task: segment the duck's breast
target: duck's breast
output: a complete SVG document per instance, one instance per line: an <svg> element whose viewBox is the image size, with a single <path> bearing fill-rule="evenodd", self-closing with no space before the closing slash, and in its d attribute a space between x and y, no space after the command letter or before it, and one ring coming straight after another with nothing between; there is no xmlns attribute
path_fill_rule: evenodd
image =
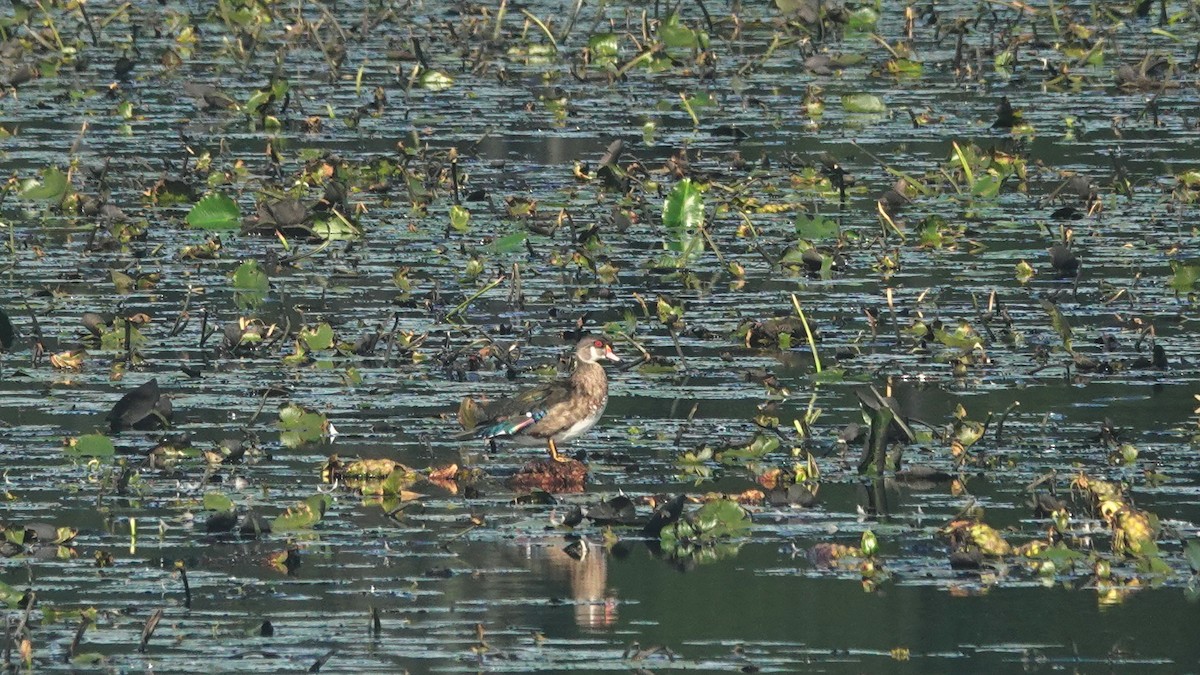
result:
<svg viewBox="0 0 1200 675"><path fill-rule="evenodd" d="M554 435L555 442L567 442L583 434L596 424L602 416L607 403L607 394L600 399L598 403L590 406L587 415L570 426Z"/></svg>

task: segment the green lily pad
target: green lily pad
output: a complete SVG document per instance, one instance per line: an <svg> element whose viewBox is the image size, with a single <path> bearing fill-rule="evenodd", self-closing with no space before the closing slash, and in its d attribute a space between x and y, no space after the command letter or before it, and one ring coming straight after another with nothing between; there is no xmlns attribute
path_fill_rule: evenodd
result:
<svg viewBox="0 0 1200 675"><path fill-rule="evenodd" d="M271 531L276 533L307 529L311 528L322 520L327 510L332 504L332 497L322 494L318 494L309 497L305 500L294 505L272 521L271 526Z"/></svg>
<svg viewBox="0 0 1200 675"><path fill-rule="evenodd" d="M911 78L920 76L923 71L923 64L920 62L902 58L889 62L888 66L888 70L898 76Z"/></svg>
<svg viewBox="0 0 1200 675"><path fill-rule="evenodd" d="M406 468L397 468L390 473L381 483L379 493L385 497L396 497L401 496L422 476Z"/></svg>
<svg viewBox="0 0 1200 675"><path fill-rule="evenodd" d="M971 187L972 194L977 197L988 199L995 198L999 193L1004 181L1002 177L992 174L984 174L976 179Z"/></svg>
<svg viewBox="0 0 1200 675"><path fill-rule="evenodd" d="M280 438L281 444L287 447L297 447L305 443L315 441L321 438L328 426L328 422L325 416L297 405L289 403L280 408L278 425L281 431Z"/></svg>
<svg viewBox="0 0 1200 675"><path fill-rule="evenodd" d="M440 71L432 70L425 70L419 77L417 83L422 88L433 91L442 91L448 89L453 86L454 81L452 77Z"/></svg>
<svg viewBox="0 0 1200 675"><path fill-rule="evenodd" d="M677 266L684 267L691 256L703 252L705 246L701 229L704 223L704 203L701 188L688 178L680 181L673 187L664 204L663 213L663 224L668 236L663 248L679 255L676 261Z"/></svg>
<svg viewBox="0 0 1200 675"><path fill-rule="evenodd" d="M209 230L224 230L237 229L241 223L241 214L238 205L232 198L220 193L210 193L198 201L189 212L185 218L188 225L195 228Z"/></svg>
<svg viewBox="0 0 1200 675"><path fill-rule="evenodd" d="M217 512L230 512L234 510L235 505L231 498L222 493L215 492L205 493L203 500L203 505L205 510Z"/></svg>
<svg viewBox="0 0 1200 675"><path fill-rule="evenodd" d="M236 268L231 278L233 287L238 290L267 292L269 286L269 280L265 271L256 261L245 261Z"/></svg>
<svg viewBox="0 0 1200 675"><path fill-rule="evenodd" d="M862 93L846 94L841 97L841 102L844 109L849 112L854 113L881 114L887 112L887 107L881 98L872 94Z"/></svg>
<svg viewBox="0 0 1200 675"><path fill-rule="evenodd" d="M708 43L708 36L705 32L691 29L680 23L678 14L672 13L659 29L659 36L667 47L677 49L694 49L705 48Z"/></svg>
<svg viewBox="0 0 1200 675"><path fill-rule="evenodd" d="M972 350L981 345L981 341L979 337L970 332L960 330L950 331L942 329L938 329L934 331L934 336L937 341L944 345L955 349Z"/></svg>
<svg viewBox="0 0 1200 675"><path fill-rule="evenodd" d="M703 506L695 512L665 527L660 533L660 544L664 553L675 558L689 558L703 561L722 557L714 554L713 548L728 544L727 540L745 534L751 526L749 513L737 502L726 499L719 499ZM724 554L737 551L735 546Z"/></svg>
<svg viewBox="0 0 1200 675"><path fill-rule="evenodd" d="M42 172L41 181L30 179L22 183L19 193L24 198L42 201L58 201L66 194L69 184L67 174L55 167L49 167Z"/></svg>
<svg viewBox="0 0 1200 675"><path fill-rule="evenodd" d="M737 536L748 531L751 523L749 514L741 505L734 501L726 499L720 499L704 505L691 517L697 526L709 537Z"/></svg>
<svg viewBox="0 0 1200 675"><path fill-rule="evenodd" d="M523 249L527 236L526 232L516 232L499 238L493 241L491 245L492 250L498 254L504 254L516 252Z"/></svg>
<svg viewBox="0 0 1200 675"><path fill-rule="evenodd" d="M760 459L779 448L781 444L779 437L758 432L750 442L744 444L716 450L715 455L716 460L722 464L729 465L741 464Z"/></svg>
<svg viewBox="0 0 1200 675"><path fill-rule="evenodd" d="M1168 285L1173 289L1181 293L1188 293L1195 289L1200 278L1200 264L1186 264L1179 261L1173 260L1169 262L1172 274L1168 281Z"/></svg>
<svg viewBox="0 0 1200 675"><path fill-rule="evenodd" d="M1176 573L1167 562L1158 554L1156 545L1152 542L1148 542L1148 550L1138 557L1136 567L1140 573L1166 577L1172 576Z"/></svg>
<svg viewBox="0 0 1200 675"><path fill-rule="evenodd" d="M1060 543L1059 544L1042 550L1032 557L1039 559L1049 560L1054 563L1055 567L1060 570L1064 570L1076 563L1081 563L1086 561L1087 557L1084 553L1067 548L1064 544Z"/></svg>
<svg viewBox="0 0 1200 675"><path fill-rule="evenodd" d="M109 438L102 434L87 434L68 440L65 449L66 455L77 457L111 457L115 455L115 446Z"/></svg>
<svg viewBox="0 0 1200 675"><path fill-rule="evenodd" d="M802 213L797 216L795 223L797 233L802 239L812 240L836 237L838 233L838 224L835 220L819 215L811 215Z"/></svg>
<svg viewBox="0 0 1200 675"><path fill-rule="evenodd" d="M81 666L95 666L103 664L107 662L107 657L101 653L95 652L82 652L71 657L70 661L72 665Z"/></svg>
<svg viewBox="0 0 1200 675"><path fill-rule="evenodd" d="M839 383L846 380L846 370L839 368L834 368L826 367L819 373L814 373L810 379L816 383Z"/></svg>
<svg viewBox="0 0 1200 675"><path fill-rule="evenodd" d="M2 603L10 608L16 608L21 599L24 597L24 593L8 584L0 581L0 603Z"/></svg>
<svg viewBox="0 0 1200 675"><path fill-rule="evenodd" d="M867 7L861 7L851 12L846 24L848 29L852 31L863 32L872 30L878 22L879 18L879 14L873 8Z"/></svg>
<svg viewBox="0 0 1200 675"><path fill-rule="evenodd" d="M589 37L588 46L591 57L593 63L602 64L614 63L619 53L619 45L618 36L614 33L601 33Z"/></svg>
<svg viewBox="0 0 1200 675"><path fill-rule="evenodd" d="M865 53L859 52L851 52L853 53L837 54L832 57L831 64L839 68L846 68L864 63L867 59Z"/></svg>
<svg viewBox="0 0 1200 675"><path fill-rule="evenodd" d="M451 227L457 231L462 232L467 232L469 228L470 213L468 209L456 204L449 207L449 214Z"/></svg>
<svg viewBox="0 0 1200 675"><path fill-rule="evenodd" d="M361 238L363 234L362 230L346 219L342 214L335 212L332 217L315 219L311 226L311 231L314 236L323 240L336 241L353 240Z"/></svg>
<svg viewBox="0 0 1200 675"><path fill-rule="evenodd" d="M1187 542L1185 550L1185 556L1188 562L1190 568L1194 574L1200 574L1200 540L1193 539Z"/></svg>
<svg viewBox="0 0 1200 675"><path fill-rule="evenodd" d="M332 327L327 323L322 323L314 328L304 328L299 331L299 338L309 351L318 351L330 349L333 346L335 337Z"/></svg>
<svg viewBox="0 0 1200 675"><path fill-rule="evenodd" d="M264 301L269 290L269 279L264 269L255 261L245 261L238 266L231 275L231 282L235 292L235 303L241 308L255 308Z"/></svg>

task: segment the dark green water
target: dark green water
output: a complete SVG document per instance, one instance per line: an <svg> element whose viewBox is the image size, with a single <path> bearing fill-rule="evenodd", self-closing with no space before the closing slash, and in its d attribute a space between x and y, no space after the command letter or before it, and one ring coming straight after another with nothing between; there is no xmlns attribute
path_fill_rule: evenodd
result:
<svg viewBox="0 0 1200 675"><path fill-rule="evenodd" d="M1172 196L1181 174L1197 167L1196 7L1167 1L1171 22L1101 13L1122 3L1055 3L1059 20L1104 36L1102 64L1064 58L1044 4L1033 18L1002 4L945 3L916 23L912 49L925 68L915 80L881 74L891 55L863 31L809 38L822 53L865 55L836 74L807 73L801 44L787 44L762 61L773 38L801 38L775 7L705 2L714 22L711 71L685 49L660 73L636 67L611 84L601 68L581 68L580 50L600 31L620 34L617 68L636 56L657 4L586 3L556 58L527 55L545 36L512 5L495 42L493 5L338 3L327 17L314 3L275 6L251 53L239 54L232 27L207 3L135 4L87 3L100 45L94 46L79 12L50 4L29 26L55 29L89 58L9 89L0 103L0 160L21 181L57 165L79 195L105 196L146 234L115 243L109 221L10 192L0 204L0 303L20 335L0 362L0 446L6 490L0 522L77 527L71 552L31 548L0 559L0 582L38 594L28 625L35 670L63 669L80 621L42 612L98 609L77 651L103 654L109 671L299 671L336 649L320 672L755 669L783 672L1191 672L1199 668L1197 587L1180 542L1198 538L1196 297L1170 288L1171 262L1197 260L1196 205ZM589 489L556 505L517 506L503 481L538 452L454 442L454 411L465 394L497 396L538 380L528 368L555 360L578 317L597 328L637 316L632 338L675 370L615 369L604 421L570 449L589 453ZM752 530L716 561L688 565L656 556L633 529L610 547L600 527L554 528L567 510L618 495L737 493L755 486L755 469L712 464L701 482L676 462L685 449L749 438L765 404L779 417L784 445L757 465L792 468L793 420L818 407L811 445L823 478L815 507L752 506ZM382 158L407 165L432 196L416 209L402 177L352 183L347 206L363 233L275 271L263 305L240 310L229 277L241 262L314 250L315 242L226 232L216 260L181 260L180 250L212 236L183 224L190 206L153 205L146 195L160 177L186 177L198 194L220 189L250 215L263 192L315 202L322 190L299 179L305 164L324 153L356 168ZM1107 525L1073 510L1072 547L1111 561L1123 588L1098 591L1088 561L1045 578L1015 555L976 570L952 570L940 529L974 498L1014 545L1044 537L1049 520L1032 518L1025 486L1053 470L1061 497L1076 473L1131 483L1134 503L1163 521L1158 544L1171 575L1150 578L1111 553ZM960 403L973 421L1021 404L972 451L997 460L962 470L963 491L862 481L854 470L861 449L838 446L837 432L860 417L855 390L890 380L906 413L942 429ZM104 417L124 392L154 377L174 397L174 430L200 451L232 438L254 447L246 462L209 467L196 455L160 469L145 462L161 432L114 435L118 455L89 462L65 454L62 439L106 430ZM390 458L416 468L462 462L486 471L473 500L424 482L410 488L423 495L393 519L371 500L320 482L320 464L333 452L344 458ZM339 355L329 349L293 366L293 338L252 354L220 351L220 333L201 341L202 312L210 329L247 316L295 329L327 322L347 342L380 328L428 335L416 354ZM708 228L716 247L693 260L698 288L649 269L663 250L662 202L676 178L661 168L686 146L692 179L707 184ZM89 348L80 373L33 361L34 318L49 354L82 344L82 313L147 313L141 361L115 380L124 350ZM218 492L270 518L321 489L334 497L327 516L311 530L242 538L207 533L203 495ZM789 314L794 292L819 331L823 365L845 369L846 381L815 384L810 350L750 349L733 334L741 322ZM796 208L834 217L850 237L828 279L768 264L796 241ZM1026 161L1026 180L1010 179L994 199L954 192L953 142L1011 153ZM241 105L270 80L278 52L291 97L275 132L244 110L202 110L183 83L213 84ZM896 334L920 317L979 330L987 357L955 374L949 349ZM857 567L820 568L806 554L818 543L855 545L868 528L880 538L878 585L865 590ZM466 373L437 359L487 333L522 346L515 383L494 360ZM1079 373L1040 303L1056 297L1080 353L1121 366L1163 347L1170 367ZM896 181L880 162L936 187L896 216L908 239L882 238L875 200ZM275 408L285 400L321 411L339 435L292 448L281 444ZM576 160L593 169L612 138L626 141L620 164L644 182L626 195L572 175ZM1118 89L1112 71L1151 52L1169 57L1176 72L1150 88ZM540 230L566 211L578 232L598 225L598 241L578 246L569 224L546 236L505 212L505 197L536 199ZM62 60L52 36L5 24L24 47L5 57L5 69ZM1053 211L1080 199L1057 191L1069 172L1092 180L1103 208L1077 221L1054 220ZM449 149L457 150L462 194L480 191L467 232L450 231ZM1078 282L1055 279L1045 250L1068 225L1083 264ZM958 246L920 247L919 224L933 214L964 228ZM414 37L431 67L455 78L444 92L409 85ZM1097 435L1106 419L1140 452L1131 466L1112 466ZM805 185L830 156L856 179L843 206L833 188ZM1011 315L1019 341L986 334L980 315L993 291ZM954 471L948 443L929 439L906 451L909 462ZM446 312L517 264L525 303L510 302L511 278L452 318ZM660 292L686 305L679 343L653 313ZM903 8L886 2L875 31L894 48L905 36ZM991 129L1001 95L1022 110L1032 133ZM561 36L574 4L538 1L525 6ZM874 92L888 112L869 116L842 109L841 95ZM155 288L120 293L111 271L163 274ZM200 37L177 68L162 65L188 24ZM1025 40L1009 73L994 67L1008 32ZM317 43L337 42L346 33L343 65L333 77ZM744 375L756 367L772 371L790 394L773 394ZM267 562L293 542L302 564L288 575ZM136 651L145 620L159 607L165 614L144 655ZM825 115L808 117L802 100L810 84L823 88ZM612 280L571 259L576 250L619 269ZM492 238L528 230L528 246L497 253ZM955 73L954 20L968 20L964 59ZM679 95L713 97L694 124ZM705 28L698 2L680 4L684 25ZM121 55L138 57L129 80L112 77ZM12 662L21 661L10 633L26 613L7 608ZM382 88L387 104L347 123ZM193 599L188 607L175 561L184 561ZM1028 284L1014 274L1021 259L1039 271ZM745 266L745 285L723 270L728 260ZM589 543L581 560L564 552L579 536ZM263 402L257 390L269 384L290 392ZM636 217L627 228L612 222L615 207ZM1082 79L1071 85L1050 81L1062 68ZM484 261L479 279L465 278L472 256ZM628 363L639 353L629 340L616 340ZM410 267L411 294L392 278ZM319 131L298 128L308 116L322 119ZM885 254L900 264L891 274L878 267ZM733 199L735 191L781 212ZM119 495L112 476L131 470ZM935 118L914 128L909 112Z"/></svg>

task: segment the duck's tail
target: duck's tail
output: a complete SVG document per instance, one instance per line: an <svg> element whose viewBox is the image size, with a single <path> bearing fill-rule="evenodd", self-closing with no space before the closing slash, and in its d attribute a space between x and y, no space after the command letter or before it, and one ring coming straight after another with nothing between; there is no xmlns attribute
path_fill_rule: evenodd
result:
<svg viewBox="0 0 1200 675"><path fill-rule="evenodd" d="M476 427L453 434L451 438L455 440L466 440L481 437L481 427Z"/></svg>

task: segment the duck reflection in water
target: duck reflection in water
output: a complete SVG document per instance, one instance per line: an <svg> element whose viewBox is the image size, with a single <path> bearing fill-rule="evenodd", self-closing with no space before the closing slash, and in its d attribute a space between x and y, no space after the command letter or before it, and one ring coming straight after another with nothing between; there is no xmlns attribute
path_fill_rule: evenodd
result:
<svg viewBox="0 0 1200 675"><path fill-rule="evenodd" d="M587 629L602 629L614 625L618 617L616 597L607 590L608 559L605 549L599 542L585 537L577 538L572 537L564 545L563 540L529 540L523 543L525 564L531 572L554 581L566 581L569 586L577 627Z"/></svg>

